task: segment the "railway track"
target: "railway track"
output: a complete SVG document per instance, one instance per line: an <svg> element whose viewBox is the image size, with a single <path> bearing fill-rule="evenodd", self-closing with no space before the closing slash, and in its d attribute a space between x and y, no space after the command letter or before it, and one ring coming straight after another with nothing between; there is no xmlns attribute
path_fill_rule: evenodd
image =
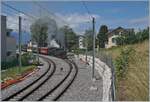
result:
<svg viewBox="0 0 150 102"><path fill-rule="evenodd" d="M33 91L37 89L40 85L39 83L41 83L41 84L45 82L47 80L44 80L45 76L49 73L47 72L51 72L51 75L50 73L49 77L52 76L53 72L54 74L55 69L55 64L52 60L48 59L50 60L46 60L46 58L41 57L44 59L45 59L45 61L49 63L48 69L37 79L33 81L33 82L29 84L25 87L18 91L8 97L4 98L6 99L1 99L4 101L19 100L25 96L27 95L24 95L26 90L29 91L29 94ZM51 63L54 64L54 66L51 70ZM33 89L29 89L33 86L34 86L37 85L37 87L34 87Z"/></svg>
<svg viewBox="0 0 150 102"><path fill-rule="evenodd" d="M70 68L69 72L67 74L63 79L64 80L62 80L51 90L46 94L42 96L42 97L37 100L39 101L43 101L41 100L48 101L57 101L62 94L63 96L63 93L67 90L74 80L78 72L77 66L74 65L76 64L70 61L67 61L68 65L69 63Z"/></svg>
<svg viewBox="0 0 150 102"><path fill-rule="evenodd" d="M49 63L49 67L45 73L38 79L36 80L32 83L21 90L17 92L9 97L8 96L5 100L4 98L3 101L21 101L26 100L30 101L30 100L34 101L49 100L54 100L54 101L58 99L67 89L72 83L76 76L78 71L77 66L72 62L68 60L65 62L69 65L69 69L62 79L57 83L53 85L51 89L47 89L46 93L44 93L40 95L34 95L35 93L39 93L41 89L48 88L44 86L49 86L48 80L49 81L54 82L53 81L53 80L51 81L51 80L56 72L57 65L56 64L54 61L48 58L40 56L44 59ZM30 98L31 97L33 98Z"/></svg>

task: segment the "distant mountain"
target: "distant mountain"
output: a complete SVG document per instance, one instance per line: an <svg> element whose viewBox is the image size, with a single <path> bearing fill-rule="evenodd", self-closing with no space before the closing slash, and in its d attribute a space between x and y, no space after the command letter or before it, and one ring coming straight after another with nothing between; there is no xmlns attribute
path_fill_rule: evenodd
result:
<svg viewBox="0 0 150 102"><path fill-rule="evenodd" d="M31 40L31 34L27 32L22 32L22 38L21 36L22 40L22 44L27 44L27 42ZM18 32L11 32L11 36L15 37L17 42L18 45L19 36Z"/></svg>

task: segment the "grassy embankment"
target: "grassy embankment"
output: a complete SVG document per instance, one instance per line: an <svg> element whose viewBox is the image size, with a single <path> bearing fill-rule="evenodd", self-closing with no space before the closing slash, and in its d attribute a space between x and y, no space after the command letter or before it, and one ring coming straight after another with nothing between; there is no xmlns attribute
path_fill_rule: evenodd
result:
<svg viewBox="0 0 150 102"><path fill-rule="evenodd" d="M28 65L30 66L24 66L21 68L19 73L18 73L18 69L20 68L17 67L13 67L6 70L1 73L1 80L5 80L3 79L10 77L14 79L18 77L18 74L23 74L24 73L30 70L32 70L37 66L33 65Z"/></svg>
<svg viewBox="0 0 150 102"><path fill-rule="evenodd" d="M23 75L31 71L35 68L36 68L36 63L37 63L35 59L35 55L34 57L31 53L24 53L21 58L22 64L22 66L19 72L19 68L17 64L18 62L18 60L16 59L13 60L8 62L3 62L1 68L3 71L1 73L1 80L3 81L5 79L10 79L8 78L12 79L11 78L15 79L19 77L19 75ZM31 63L30 65L29 60L31 60L32 58L33 62L32 65Z"/></svg>
<svg viewBox="0 0 150 102"><path fill-rule="evenodd" d="M149 93L149 83L148 85L149 77L149 40L146 40L141 43L137 43L137 44L123 46L115 47L105 50L108 54L112 56L114 63L117 58L118 57L119 57L121 53L121 49L124 49L130 47L133 49L134 49L134 53L131 53L133 54L129 56L128 65L128 67L126 69L125 74L122 78L116 77L116 82L117 100L130 101L147 101L149 96L148 97Z"/></svg>

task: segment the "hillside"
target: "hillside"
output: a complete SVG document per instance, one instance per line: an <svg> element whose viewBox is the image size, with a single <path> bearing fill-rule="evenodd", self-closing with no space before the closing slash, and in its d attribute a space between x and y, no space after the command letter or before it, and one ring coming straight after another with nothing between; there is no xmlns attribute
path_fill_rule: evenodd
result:
<svg viewBox="0 0 150 102"><path fill-rule="evenodd" d="M149 40L146 40L141 43L130 45L115 47L105 50L106 53L112 56L114 62L116 61L117 57L119 57L121 53L121 49L130 48L134 49L134 53L131 53L133 54L129 56L128 66L125 72L125 74L122 78L116 77L117 95L117 100L132 101L144 101L148 100L148 93L149 87L148 89L149 83L148 85L149 67L148 63L149 57Z"/></svg>

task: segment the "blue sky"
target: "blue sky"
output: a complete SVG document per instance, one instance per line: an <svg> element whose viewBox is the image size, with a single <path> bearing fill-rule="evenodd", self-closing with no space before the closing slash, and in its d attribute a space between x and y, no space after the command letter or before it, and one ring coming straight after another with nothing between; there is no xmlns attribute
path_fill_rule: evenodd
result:
<svg viewBox="0 0 150 102"><path fill-rule="evenodd" d="M115 28L119 26L126 27L124 28L129 28L142 29L147 27L148 25L148 2L144 1L123 1L125 2L119 1L111 1L107 2L101 1L86 1L85 3L87 6L92 16L93 15L96 19L96 29L97 33L100 27L100 26L104 24L108 26L109 29ZM83 7L83 2L79 1L69 2L70 1L64 2L58 2L46 1L44 2L37 2L42 6L43 6L49 10L50 11L54 13L63 20L70 24L71 27L79 34L79 33L83 33L85 29L91 27L91 23L86 23L89 19L89 15L88 15L86 10L84 6ZM11 5L16 8L27 13L31 15L37 16L41 15L39 13L40 8L34 3L29 1L30 2L16 2L10 1L12 2L5 2L10 5ZM7 8L2 5L2 11L3 13L3 9L9 11L11 11ZM46 11L41 11L44 12Z"/></svg>

